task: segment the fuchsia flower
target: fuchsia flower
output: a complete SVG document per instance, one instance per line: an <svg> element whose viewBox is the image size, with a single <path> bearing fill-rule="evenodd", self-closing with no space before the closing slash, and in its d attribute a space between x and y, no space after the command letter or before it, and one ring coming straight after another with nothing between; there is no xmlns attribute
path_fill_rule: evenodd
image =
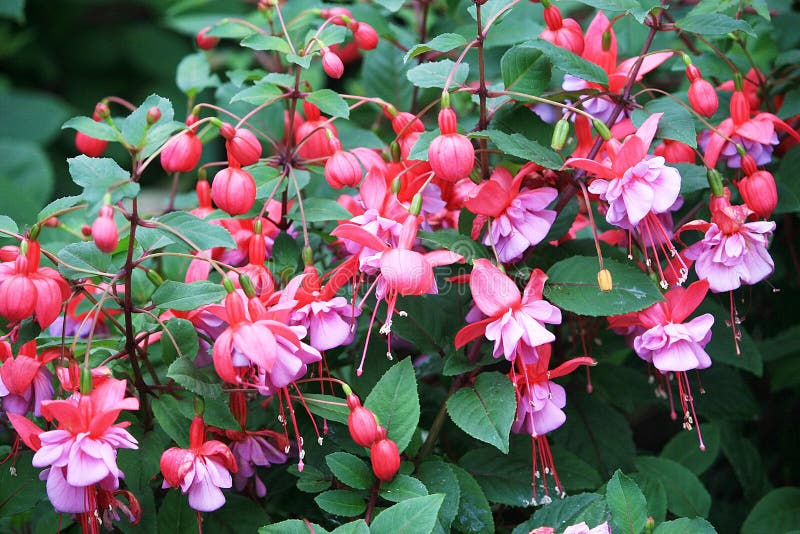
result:
<svg viewBox="0 0 800 534"><path fill-rule="evenodd" d="M41 328L47 328L56 318L61 310L61 305L70 295L69 285L57 271L49 267L40 267L41 245L36 241L24 241L21 249L27 248L27 252L20 252L14 261L0 264L0 315L11 321L20 321L33 315Z"/></svg>
<svg viewBox="0 0 800 534"><path fill-rule="evenodd" d="M767 278L774 271L774 263L767 249L770 235L776 228L776 223L768 221L745 222L752 212L746 205L733 206L728 205L712 211L711 223L699 220L687 223L681 230L699 230L705 233L702 240L688 247L684 252L686 257L695 261L695 269L699 278L708 280L711 290L716 293L738 289L742 284L751 285Z"/></svg>
<svg viewBox="0 0 800 534"><path fill-rule="evenodd" d="M539 37L555 45L566 49L579 56L584 51L584 39L582 30L578 22L571 18L563 19L560 11L555 5L548 5L544 10L543 14L546 25L546 29L542 31Z"/></svg>
<svg viewBox="0 0 800 534"><path fill-rule="evenodd" d="M188 494L190 507L201 512L210 512L218 509L225 504L225 498L220 488L230 488L232 484L231 474L238 471L237 464L232 452L224 443L215 440L205 441L205 425L201 416L195 416L190 427L190 449L182 449L174 446L163 453L160 462L160 469L165 478L161 488L180 487L183 494Z"/></svg>
<svg viewBox="0 0 800 534"><path fill-rule="evenodd" d="M428 152L430 165L438 178L450 182L455 182L463 178L468 177L474 166L474 148L467 137L457 132L457 119L454 111L450 107L441 108L438 117L438 122L441 134L431 142Z"/></svg>
<svg viewBox="0 0 800 534"><path fill-rule="evenodd" d="M547 277L543 271L536 269L532 271L524 292L521 294L515 283L486 259L477 259L470 277L470 287L475 304L487 318L465 326L456 334L455 345L457 349L481 335L494 342L493 357L498 358L502 356L509 361L513 361L519 355L525 363L535 363L538 357L535 347L555 341L555 336L544 327L543 323L557 324L561 323L561 310L542 299L542 290Z"/></svg>
<svg viewBox="0 0 800 534"><path fill-rule="evenodd" d="M162 167L167 173L182 172L191 172L197 165L202 155L202 143L196 134L195 129L191 127L197 120L197 116L191 115L186 120L186 124L188 129L174 136L167 142L160 155L160 160Z"/></svg>
<svg viewBox="0 0 800 534"><path fill-rule="evenodd" d="M615 328L635 327L635 336L633 340L633 348L639 357L650 363L663 374L673 372L677 379L680 399L684 417L684 427L690 429L696 418L691 391L686 372L693 369L705 369L713 363L704 348L711 339L711 328L714 323L714 317L707 313L686 322L687 317L701 304L709 289L709 282L705 279L693 283L687 288L675 287L664 295L666 301L657 303L642 311L609 318L609 324ZM698 433L701 449L705 448L698 424Z"/></svg>
<svg viewBox="0 0 800 534"><path fill-rule="evenodd" d="M46 350L37 355L36 340L23 344L16 357L12 357L10 344L4 341L0 343L0 359L4 363L0 369L0 395L3 399L2 405L4 412L24 415L32 410L37 417L42 415L41 407L42 402L52 399L54 389L52 385L53 375L44 365L60 356L60 351L56 349Z"/></svg>
<svg viewBox="0 0 800 534"><path fill-rule="evenodd" d="M122 410L138 410L139 399L125 396L126 381L107 378L97 384L89 395L76 393L64 400L51 400L42 402L42 413L48 421L58 420L58 428L46 432L18 414L8 414L13 426L25 443L36 451L32 462L34 467L48 467L39 477L47 480L47 494L56 511L64 513L77 513L94 512L96 508L96 483L102 490L111 491L119 489L119 481L124 475L116 464L117 448L137 449L137 440L125 430L129 422L113 424Z"/></svg>
<svg viewBox="0 0 800 534"><path fill-rule="evenodd" d="M473 224L473 238L477 239L476 230L480 231L490 217L489 228L482 242L488 246L494 245L501 262L511 262L520 259L526 250L542 241L549 231L556 217L555 211L545 209L558 195L557 189L549 187L531 189L525 188L520 191L523 180L527 173L524 168L513 178L505 168L496 168L492 174L490 180L483 182L475 187L466 199L465 207L478 215Z"/></svg>

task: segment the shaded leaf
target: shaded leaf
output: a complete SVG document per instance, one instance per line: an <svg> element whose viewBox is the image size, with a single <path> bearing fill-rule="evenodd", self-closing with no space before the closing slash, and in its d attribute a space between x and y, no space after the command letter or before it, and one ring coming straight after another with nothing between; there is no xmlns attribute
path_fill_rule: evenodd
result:
<svg viewBox="0 0 800 534"><path fill-rule="evenodd" d="M513 386L508 378L500 373L488 372L479 375L472 386L461 388L447 400L447 411L453 421L465 432L476 439L493 445L504 453L508 453L509 443L509 434L516 410L516 400Z"/></svg>
<svg viewBox="0 0 800 534"><path fill-rule="evenodd" d="M402 453L408 445L419 421L420 407L415 374L410 358L406 358L393 366L384 374L367 397L364 406L372 410L380 422L387 430L388 437L396 443L398 450Z"/></svg>
<svg viewBox="0 0 800 534"><path fill-rule="evenodd" d="M635 462L637 470L644 476L659 480L664 486L667 492L668 508L675 515L687 517L704 517L708 514L711 503L711 498L708 492L700 481L691 471L679 464L669 459L652 457L638 457Z"/></svg>
<svg viewBox="0 0 800 534"><path fill-rule="evenodd" d="M607 505L611 514L611 528L614 533L638 534L643 530L647 519L647 509L644 495L635 482L618 469L608 483L606 489L606 497Z"/></svg>

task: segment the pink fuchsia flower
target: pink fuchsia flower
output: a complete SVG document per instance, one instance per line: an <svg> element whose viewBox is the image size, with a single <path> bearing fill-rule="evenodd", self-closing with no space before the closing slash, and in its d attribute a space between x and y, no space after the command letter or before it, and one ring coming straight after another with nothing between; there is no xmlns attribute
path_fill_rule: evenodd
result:
<svg viewBox="0 0 800 534"><path fill-rule="evenodd" d="M583 158L570 158L564 165L581 169L597 177L589 186L589 191L598 195L610 205L606 217L609 223L625 229L631 229L640 223L647 215L667 212L677 200L680 191L681 177L676 169L665 166L665 161L663 157L647 155L662 114L658 113L648 117L635 134L626 138L621 145L615 146L611 143L607 144L608 157L603 163Z"/></svg>
<svg viewBox="0 0 800 534"><path fill-rule="evenodd" d="M94 512L96 508L96 485L108 492L119 488L119 479L125 476L116 464L117 448L137 449L137 440L125 430L129 422L113 424L122 410L136 410L139 406L138 398L124 397L126 382L109 378L99 383L89 395L75 393L68 399L42 402L42 413L48 421L58 420L57 429L44 432L24 417L9 413L9 418L23 441L36 451L32 461L34 467L50 467L40 475L47 480L47 494L56 511L64 513L79 513Z"/></svg>
<svg viewBox="0 0 800 534"><path fill-rule="evenodd" d="M581 523L570 526L565 529L563 534L612 534L610 526L606 521L593 528L589 528L585 522L581 522Z"/></svg>
<svg viewBox="0 0 800 534"><path fill-rule="evenodd" d="M186 120L186 124L188 129L174 136L167 142L160 155L160 160L162 167L167 173L182 172L191 172L197 165L202 155L202 143L196 134L195 129L191 126L197 121L197 117L190 115Z"/></svg>
<svg viewBox="0 0 800 534"><path fill-rule="evenodd" d="M42 402L52 399L53 393L53 375L44 365L60 356L60 351L56 349L46 350L37 355L36 340L23 344L16 357L12 357L10 344L4 341L0 343L0 359L4 363L0 369L0 395L3 399L2 404L4 412L24 415L31 411L38 417L42 415L41 408Z"/></svg>
<svg viewBox="0 0 800 534"><path fill-rule="evenodd" d="M335 151L329 141L329 136L338 137L337 129L331 122L321 116L319 107L305 100L302 105L307 119L303 123L294 122L294 135L297 148L297 153L300 158L308 160L322 160L332 155Z"/></svg>
<svg viewBox="0 0 800 534"><path fill-rule="evenodd" d="M222 137L226 139L225 143L229 164L232 166L248 166L257 163L262 153L262 147L260 142L257 138L251 131L244 128L236 128L228 123L224 123L220 128L220 133Z"/></svg>
<svg viewBox="0 0 800 534"><path fill-rule="evenodd" d="M582 30L578 22L571 18L563 19L560 11L555 5L548 5L544 10L543 14L546 25L546 29L539 35L540 38L560 47L568 50L577 55L581 55L584 49L584 39Z"/></svg>
<svg viewBox="0 0 800 534"><path fill-rule="evenodd" d="M24 241L20 252L14 261L0 264L0 315L11 321L19 321L34 315L39 326L43 329L51 325L60 312L62 304L70 295L69 285L55 269L40 266L41 247L38 241Z"/></svg>
<svg viewBox="0 0 800 534"><path fill-rule="evenodd" d="M532 271L524 292L521 294L515 283L487 260L478 258L470 276L470 287L475 305L487 318L467 325L456 334L455 345L457 349L482 335L494 342L493 357L513 361L519 355L525 363L535 363L538 358L535 348L554 341L556 337L544 327L544 323L557 324L561 323L561 310L542 299L542 290L547 277L543 271L536 269Z"/></svg>
<svg viewBox="0 0 800 534"><path fill-rule="evenodd" d="M642 311L609 318L609 322L612 327L641 327L633 341L634 349L639 357L651 363L663 374L671 372L676 376L684 420L684 428L691 429L693 423L697 421L691 391L686 372L693 369L705 369L713 363L704 349L710 340L714 317L707 313L699 316L687 322L688 318L702 302L708 292L709 283L706 279L692 283L688 288L675 287L664 295L666 301L657 303ZM698 434L701 449L705 448L698 424Z"/></svg>
<svg viewBox="0 0 800 534"><path fill-rule="evenodd" d="M428 152L430 165L437 177L448 182L455 182L463 178L468 177L474 166L474 148L467 137L457 132L457 119L454 111L450 107L441 109L438 118L438 122L441 134L431 142Z"/></svg>
<svg viewBox="0 0 800 534"><path fill-rule="evenodd" d="M488 230L482 241L487 246L494 245L501 262L511 262L520 259L526 250L542 241L549 231L556 217L555 211L545 209L558 195L557 190L548 186L535 189L521 188L522 181L527 173L521 172L514 177L505 168L496 168L490 179L474 187L466 200L465 207L478 215L473 226L473 235L476 228L480 229L491 217Z"/></svg>
<svg viewBox="0 0 800 534"><path fill-rule="evenodd" d="M190 508L202 512L210 512L218 509L225 504L225 497L220 488L230 488L232 484L231 474L239 470L232 452L224 443L215 440L205 441L205 425L201 416L194 416L190 430L190 449L174 447L167 450L161 455L160 468L165 478L161 488L181 488L182 493L188 494Z"/></svg>
<svg viewBox="0 0 800 534"><path fill-rule="evenodd" d="M751 285L767 278L774 270L774 263L767 249L770 235L776 228L776 224L771 221L745 222L752 211L745 206L732 206L728 205L714 211L711 222L701 221L693 221L683 226L681 230L699 230L704 232L703 239L685 249L684 253L687 258L695 261L695 269L699 278L708 280L711 291L717 293L738 289L742 284Z"/></svg>

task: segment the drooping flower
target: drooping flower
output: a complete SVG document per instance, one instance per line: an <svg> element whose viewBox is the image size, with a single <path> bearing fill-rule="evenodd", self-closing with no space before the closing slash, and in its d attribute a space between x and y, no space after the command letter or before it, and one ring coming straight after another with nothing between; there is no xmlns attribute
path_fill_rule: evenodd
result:
<svg viewBox="0 0 800 534"><path fill-rule="evenodd" d="M126 381L107 378L96 384L90 394L75 393L65 400L51 400L42 402L42 414L49 421L58 421L57 429L44 432L21 415L9 414L9 418L23 441L36 451L32 462L35 467L47 467L40 476L47 481L47 494L56 511L64 513L93 513L96 509L96 485L107 492L119 489L119 481L124 475L116 464L117 448L137 449L137 440L125 430L129 422L113 424L122 410L136 410L139 406L138 398L124 397Z"/></svg>
<svg viewBox="0 0 800 534"><path fill-rule="evenodd" d="M230 166L218 172L214 177L211 188L212 199L217 206L231 215L240 215L248 212L255 202L256 196L256 185L253 177L250 173L239 167L237 162L236 166Z"/></svg>
<svg viewBox="0 0 800 534"><path fill-rule="evenodd" d="M457 132L457 121L455 113L451 108L441 108L438 118L438 122L441 134L431 142L428 152L430 165L437 177L448 182L455 182L463 178L468 177L474 166L474 148L467 137Z"/></svg>
<svg viewBox="0 0 800 534"><path fill-rule="evenodd" d="M501 262L512 262L520 259L526 250L542 241L549 231L556 217L556 211L544 209L558 196L558 191L550 187L543 187L535 189L521 188L526 173L521 171L514 178L505 168L496 168L492 174L490 180L483 182L475 187L466 200L465 207L478 215L473 225L473 238L477 238L475 230L480 231L490 217L489 228L481 241L488 246L494 246Z"/></svg>
<svg viewBox="0 0 800 534"><path fill-rule="evenodd" d="M0 359L3 363L0 369L0 395L3 399L2 404L3 412L24 415L31 411L38 417L42 415L41 408L42 402L52 399L53 393L52 374L44 365L60 356L60 351L56 349L44 350L41 354L37 354L37 342L33 340L21 346L16 357L12 357L10 344L5 341L0 342Z"/></svg>
<svg viewBox="0 0 800 534"><path fill-rule="evenodd" d="M172 447L163 453L160 460L160 468L164 477L163 488L180 488L188 497L190 507L201 512L210 512L218 509L225 504L225 497L220 488L232 487L231 473L238 472L238 466L231 450L222 442L215 440L206 441L205 424L201 416L195 416L190 427L190 449Z"/></svg>
<svg viewBox="0 0 800 534"><path fill-rule="evenodd" d="M378 439L379 435L378 428L374 413L370 410L361 405L360 399L354 394L351 393L347 395L347 404L350 411L348 418L348 429L353 441L362 446L369 447Z"/></svg>
<svg viewBox="0 0 800 534"><path fill-rule="evenodd" d="M388 483L393 479L400 467L400 458L398 448L394 441L387 437L386 429L379 425L377 428L377 436L370 448L370 459L373 472L377 478Z"/></svg>
<svg viewBox="0 0 800 534"><path fill-rule="evenodd" d="M298 147L298 154L302 159L313 160L319 160L331 156L334 152L329 141L329 136L337 137L336 127L326 119L321 116L319 107L307 101L303 101L303 108L307 119L299 125L296 121L294 131L295 143Z"/></svg>
<svg viewBox="0 0 800 534"><path fill-rule="evenodd" d="M568 50L577 55L581 55L584 49L584 38L582 30L578 22L571 18L563 19L560 11L555 5L548 5L544 9L543 16L547 27L540 33L539 37L555 45Z"/></svg>
<svg viewBox="0 0 800 534"><path fill-rule="evenodd" d="M191 172L197 165L202 155L202 143L196 134L195 129L191 127L197 120L197 116L191 115L186 120L186 124L189 128L173 137L169 140L160 155L160 159L162 167L167 173L182 172Z"/></svg>
<svg viewBox="0 0 800 534"><path fill-rule="evenodd" d="M262 153L262 147L260 142L254 134L249 130L245 128L236 128L228 123L224 123L220 128L220 134L226 140L225 145L228 157L229 163L234 166L248 166L257 163Z"/></svg>
<svg viewBox="0 0 800 534"><path fill-rule="evenodd" d="M515 283L487 260L478 258L470 276L470 287L475 305L487 318L467 325L456 334L455 341L456 349L482 335L494 342L493 357L498 358L503 357L509 361L514 361L519 355L525 363L534 363L538 358L536 347L553 342L556 337L544 327L544 323L557 324L561 323L561 310L542 299L542 292L547 275L539 269L534 269L522 295Z"/></svg>
<svg viewBox="0 0 800 534"><path fill-rule="evenodd" d="M90 157L100 157L106 149L109 143L105 140L93 138L88 135L78 131L75 137L75 143L76 147L80 153ZM96 110L91 117L96 122L103 122L102 118Z"/></svg>
<svg viewBox="0 0 800 534"><path fill-rule="evenodd" d="M100 208L99 214L92 225L92 237L96 246L101 252L108 253L112 253L116 248L119 242L119 233L114 218L113 207L105 205Z"/></svg>
<svg viewBox="0 0 800 534"><path fill-rule="evenodd" d="M711 291L716 293L734 290L743 284L752 285L768 277L774 271L774 263L767 249L770 235L776 228L776 224L771 221L745 222L752 211L744 205L732 206L728 205L713 211L711 223L698 220L687 223L680 231L699 230L705 233L703 239L685 249L685 256L695 261L695 269L699 278L708 280Z"/></svg>

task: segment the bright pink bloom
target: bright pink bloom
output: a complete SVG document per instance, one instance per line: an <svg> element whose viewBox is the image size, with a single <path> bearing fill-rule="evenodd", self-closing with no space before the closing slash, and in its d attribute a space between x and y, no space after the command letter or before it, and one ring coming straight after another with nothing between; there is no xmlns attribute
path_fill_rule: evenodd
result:
<svg viewBox="0 0 800 534"><path fill-rule="evenodd" d="M107 379L95 386L89 395L74 393L69 399L44 401L42 405L42 413L48 421L58 420L58 429L43 432L27 419L15 414L9 414L10 420L25 443L36 451L32 461L34 467L50 467L40 475L47 480L47 490L48 496L56 511L64 513L81 513L95 511L91 505L94 500L95 483L108 492L119 488L119 478L125 477L116 464L117 448L137 449L137 440L124 429L129 423L113 424L122 410L136 410L139 406L138 398L124 397L126 381Z"/></svg>
<svg viewBox="0 0 800 534"><path fill-rule="evenodd" d="M186 119L186 123L189 128L173 137L169 140L160 155L160 159L162 167L167 173L182 172L190 172L196 167L202 155L202 143L191 126L198 120L195 116L191 115Z"/></svg>
<svg viewBox="0 0 800 534"><path fill-rule="evenodd" d="M217 510L225 504L225 498L220 488L230 488L232 484L231 472L237 473L238 467L232 452L224 443L214 440L206 441L203 417L195 416L190 429L190 449L182 449L174 446L163 453L160 462L160 469L165 478L161 488L180 487L183 494L188 494L190 507L197 511L206 512Z"/></svg>
<svg viewBox="0 0 800 534"><path fill-rule="evenodd" d="M690 84L688 92L689 101L693 109L702 115L708 117L712 117L716 112L719 105L718 97L715 89L708 81L702 78L698 78Z"/></svg>
<svg viewBox="0 0 800 534"><path fill-rule="evenodd" d="M398 448L394 441L388 438L384 427L378 425L377 438L370 448L370 457L373 472L377 478L388 483L393 479L400 467L400 458Z"/></svg>
<svg viewBox="0 0 800 534"><path fill-rule="evenodd" d="M52 399L53 393L53 375L44 365L60 356L60 351L56 349L46 350L37 355L36 340L23 344L16 357L12 357L10 344L6 341L0 342L0 359L4 363L0 369L0 395L2 402L3 412L24 415L31 411L38 417L42 415L41 408L42 402Z"/></svg>
<svg viewBox="0 0 800 534"><path fill-rule="evenodd" d="M534 269L522 295L515 283L487 260L478 258L470 276L470 287L475 304L487 318L465 326L456 334L455 341L456 349L482 335L494 343L493 357L498 358L502 356L511 362L519 355L525 363L534 363L538 358L535 348L554 341L556 337L544 327L543 323L557 324L561 323L561 310L542 299L542 292L547 275L539 269Z"/></svg>
<svg viewBox="0 0 800 534"><path fill-rule="evenodd" d="M582 522L568 527L564 530L563 534L612 534L610 526L606 521L593 528L589 528L585 522Z"/></svg>
<svg viewBox="0 0 800 534"><path fill-rule="evenodd" d="M473 225L473 238L478 238L476 234L488 221L489 227L482 241L484 245L496 247L501 262L511 262L520 259L526 250L542 241L549 231L556 217L556 211L544 209L558 196L558 191L550 187L531 189L525 188L520 192L521 185L526 173L521 171L513 178L505 168L496 168L489 179L476 186L466 199L465 207L474 213L478 214Z"/></svg>
<svg viewBox="0 0 800 534"><path fill-rule="evenodd" d="M330 156L335 152L329 141L328 135L337 137L337 131L334 125L321 116L319 108L310 102L304 101L303 108L307 119L301 124L295 123L294 133L295 143L298 147L297 152L300 158L308 160L320 160Z"/></svg>
<svg viewBox="0 0 800 534"><path fill-rule="evenodd" d="M337 147L332 156L326 161L324 171L325 177L328 184L335 189L341 189L346 186L349 187L357 187L363 176L363 172L358 159L353 153L342 150L340 141L334 138L331 141L333 145Z"/></svg>
<svg viewBox="0 0 800 534"><path fill-rule="evenodd" d="M598 177L589 185L589 191L598 195L610 205L606 217L608 222L625 229L632 229L651 213L655 214L668 212L677 199L680 191L681 178L677 170L664 165L665 161L663 157L647 155L662 114L658 113L649 116L634 135L627 137L621 145L607 144L608 158L602 163L582 158L570 158L564 165L582 169Z"/></svg>
<svg viewBox="0 0 800 534"><path fill-rule="evenodd" d="M26 241L27 249L26 254L19 254L14 261L0 264L0 315L11 321L20 321L35 314L36 320L41 328L47 328L57 317L61 310L62 304L70 295L69 285L57 271L49 267L40 267L41 245L36 241Z"/></svg>
<svg viewBox="0 0 800 534"><path fill-rule="evenodd" d="M262 153L262 148L261 144L254 134L250 130L243 128L234 128L231 124L225 123L220 128L220 133L226 140L225 145L229 161L232 166L247 166L257 163Z"/></svg>
<svg viewBox="0 0 800 534"><path fill-rule="evenodd" d="M466 136L457 133L457 121L455 113L451 108L442 108L439 113L438 120L441 135L435 138L431 143L428 150L429 162L431 167L438 178L450 182L454 182L469 176L474 166L474 147Z"/></svg>
<svg viewBox="0 0 800 534"><path fill-rule="evenodd" d="M373 50L378 46L379 37L375 29L370 25L364 22L355 22L355 24L351 24L350 28L353 32L354 38L359 49L366 50Z"/></svg>
<svg viewBox="0 0 800 534"><path fill-rule="evenodd" d="M573 18L562 19L560 10L555 5L550 5L544 8L544 19L546 23L546 28L538 37L555 45L566 49L577 55L581 55L584 49L584 39L582 30L579 24Z"/></svg>
<svg viewBox="0 0 800 534"><path fill-rule="evenodd" d="M769 171L763 170L758 170L746 176L745 176L736 184L742 198L747 206L760 218L769 218L772 214L777 206L778 200L778 196L776 184L774 177Z"/></svg>
<svg viewBox="0 0 800 534"><path fill-rule="evenodd" d="M745 206L728 206L719 209L712 215L712 222L694 221L686 224L681 230L699 230L704 232L703 239L687 248L684 253L686 257L695 261L695 269L699 278L707 280L712 291L716 293L738 289L742 284L752 285L768 277L774 271L774 263L767 249L770 234L776 229L776 223L769 221L745 222L752 211Z"/></svg>
<svg viewBox="0 0 800 534"><path fill-rule="evenodd" d="M231 215L240 215L248 212L255 202L256 196L256 185L254 179L250 173L238 167L228 167L216 173L212 185L211 194L214 202L218 207Z"/></svg>
<svg viewBox="0 0 800 534"><path fill-rule="evenodd" d="M114 251L119 243L119 234L114 217L113 207L105 205L100 208L99 214L92 225L92 237L97 247L101 252L110 253Z"/></svg>

